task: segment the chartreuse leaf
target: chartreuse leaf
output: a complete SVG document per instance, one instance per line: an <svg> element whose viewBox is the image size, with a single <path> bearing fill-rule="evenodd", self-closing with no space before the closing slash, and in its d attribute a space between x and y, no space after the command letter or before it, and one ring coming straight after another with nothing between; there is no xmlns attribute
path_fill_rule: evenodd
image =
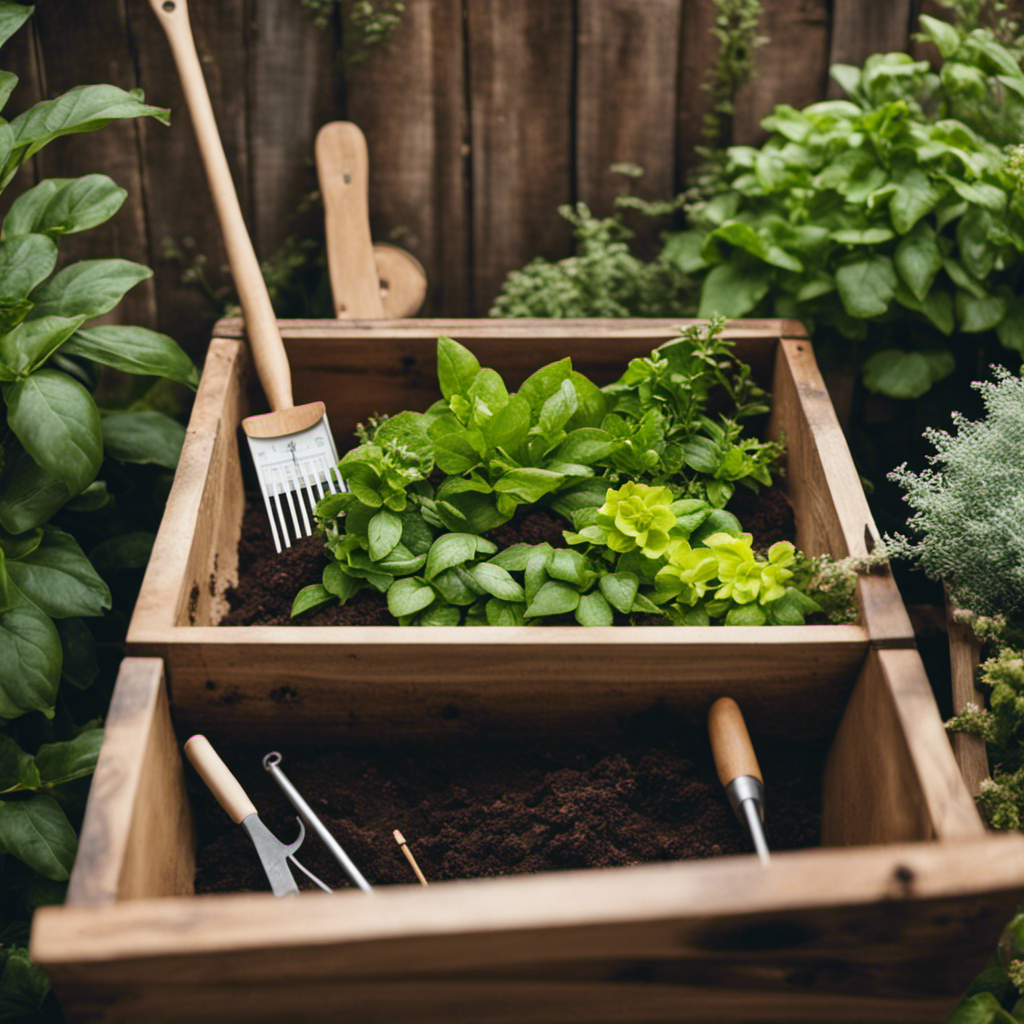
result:
<svg viewBox="0 0 1024 1024"><path fill-rule="evenodd" d="M122 325L100 325L76 331L62 348L62 354L83 357L128 373L160 376L195 389L198 383L198 371L187 355L174 340L166 335L145 328Z"/></svg>
<svg viewBox="0 0 1024 1024"><path fill-rule="evenodd" d="M67 485L72 493L80 492L95 478L102 460L102 438L99 413L89 392L66 374L56 370L40 369L26 379L11 384L6 391L8 423L28 453L42 469Z"/></svg>
<svg viewBox="0 0 1024 1024"><path fill-rule="evenodd" d="M48 525L44 530L41 545L19 559L7 561L7 573L24 596L34 605L52 618L66 618L76 616L97 616L111 607L111 595L108 586L98 574L73 536Z"/></svg>
<svg viewBox="0 0 1024 1024"><path fill-rule="evenodd" d="M91 318L111 310L133 286L152 276L152 269L124 259L81 260L64 268L30 295L34 306L30 317L36 318L47 315ZM23 236L29 238L43 236Z"/></svg>
<svg viewBox="0 0 1024 1024"><path fill-rule="evenodd" d="M959 48L961 40L960 34L956 28L949 23L927 15L921 14L919 18L919 25L922 31L934 42L943 58L948 58L953 56Z"/></svg>
<svg viewBox="0 0 1024 1024"><path fill-rule="evenodd" d="M47 878L62 882L69 877L77 848L76 834L59 804L51 796L35 795L29 799L0 801L0 848Z"/></svg>
<svg viewBox="0 0 1024 1024"><path fill-rule="evenodd" d="M99 728L87 729L71 740L41 745L35 758L42 784L47 787L56 787L77 779L90 775L94 772L103 739L103 730Z"/></svg>
<svg viewBox="0 0 1024 1024"><path fill-rule="evenodd" d="M4 236L9 237L33 232L56 237L83 231L105 222L119 210L127 196L127 191L104 174L91 174L73 179L48 179L21 194L12 204L3 222Z"/></svg>
<svg viewBox="0 0 1024 1024"><path fill-rule="evenodd" d="M104 449L107 456L120 461L141 464L152 464L169 469L176 468L185 437L185 427L175 419L156 410L141 410L134 412L112 412L103 416L101 422Z"/></svg>
<svg viewBox="0 0 1024 1024"><path fill-rule="evenodd" d="M60 640L52 621L45 613L32 606L17 606L0 613L0 718L14 718L31 711L41 711L50 717L59 682L61 669L61 649Z"/></svg>
<svg viewBox="0 0 1024 1024"><path fill-rule="evenodd" d="M480 364L470 351L452 339L443 337L438 339L437 348L437 363L439 384L443 397L450 400L453 395L466 396L475 378L480 371Z"/></svg>

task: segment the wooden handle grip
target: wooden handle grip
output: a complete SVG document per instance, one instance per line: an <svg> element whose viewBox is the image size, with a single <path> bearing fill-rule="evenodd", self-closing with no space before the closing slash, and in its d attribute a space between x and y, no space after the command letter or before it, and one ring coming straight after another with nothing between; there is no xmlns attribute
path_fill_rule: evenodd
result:
<svg viewBox="0 0 1024 1024"><path fill-rule="evenodd" d="M761 773L743 716L737 703L733 699L725 697L716 701L709 710L708 719L709 735L718 776L723 786L727 786L732 780L740 776L749 775L763 781Z"/></svg>
<svg viewBox="0 0 1024 1024"><path fill-rule="evenodd" d="M226 248L232 274L244 315L247 333L258 375L272 410L277 411L293 407L291 372L265 281L248 233L219 133L193 38L186 0L148 0L168 39L188 108Z"/></svg>
<svg viewBox="0 0 1024 1024"><path fill-rule="evenodd" d="M231 818L233 822L237 824L250 815L256 813L255 807L240 784L213 748L204 735L196 734L185 743L184 748L187 757L218 801Z"/></svg>

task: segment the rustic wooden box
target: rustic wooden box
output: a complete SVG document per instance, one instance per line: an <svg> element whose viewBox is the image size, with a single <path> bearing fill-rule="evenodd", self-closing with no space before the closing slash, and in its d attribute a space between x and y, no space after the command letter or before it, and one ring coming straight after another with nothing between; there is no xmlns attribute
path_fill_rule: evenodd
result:
<svg viewBox="0 0 1024 1024"><path fill-rule="evenodd" d="M852 625L800 627L589 628L217 627L225 589L235 578L248 452L240 462L237 426L242 416L262 408L243 345L241 321L223 321L210 348L175 482L127 637L129 654L163 657L176 710L183 722L201 709L231 702L236 722L277 724L282 715L298 715L304 703L321 711L308 727L332 735L352 720L385 722L391 728L424 729L451 703L461 706L463 726L481 727L488 713L477 697L481 679L503 691L502 716L516 716L538 690L571 680L583 692L597 685L627 688L638 709L667 683L695 679L725 681L750 714L771 718L779 692L799 701L806 730L834 725L869 645L913 647L912 627L888 572L865 578L860 585L860 621ZM466 321L295 321L282 324L299 402L322 399L342 451L355 424L373 413L426 408L439 394L434 370L436 338L442 334L459 339L516 387L533 369L569 354L577 368L600 384L617 378L629 360L677 334L679 321ZM809 553L863 554L876 534L863 492L802 327L792 321L733 321L726 331L774 397L770 435L786 432L787 487L796 515L798 545ZM342 665L348 682L343 698L332 693ZM567 720L581 713L570 699L564 703Z"/></svg>
<svg viewBox="0 0 1024 1024"><path fill-rule="evenodd" d="M351 1021L366 1024L635 1024L939 1022L989 954L1024 885L1024 836L987 837L961 782L916 651L870 649L866 656L831 746L822 781L824 848L776 854L765 868L752 855L700 861L393 887L367 897L355 890L278 899L269 894L191 895L195 849L184 778L159 658L126 658L117 685L66 904L36 912L31 955L49 970L70 1020L127 1024L192 1021L210 1024ZM570 697L591 724L610 727L636 703L624 688L601 683L587 690L568 681L522 698L508 720L502 690L483 678L477 684L480 721L522 734L524 713L536 728L566 729L562 704ZM216 742L252 740L264 727L223 704L189 708L188 718ZM723 690L716 680L682 679L655 687L667 703L708 703ZM302 739L313 712L281 716L276 733L282 745ZM798 700L778 691L778 720L801 728ZM332 678L336 697L344 702L353 676L343 663ZM346 742L386 735L376 724L349 730ZM442 734L445 722L432 717L423 728ZM261 688L255 672L246 699Z"/></svg>

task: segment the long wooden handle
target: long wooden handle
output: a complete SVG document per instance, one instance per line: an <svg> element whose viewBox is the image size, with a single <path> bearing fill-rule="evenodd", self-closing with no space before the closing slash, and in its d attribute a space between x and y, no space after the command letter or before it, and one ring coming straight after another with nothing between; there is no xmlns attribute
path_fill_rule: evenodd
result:
<svg viewBox="0 0 1024 1024"><path fill-rule="evenodd" d="M380 284L371 236L368 207L368 155L364 134L354 123L338 121L325 124L318 133L315 144L315 156L320 189L324 204L327 258L330 282L336 317L343 319L365 318L382 319L384 315Z"/></svg>
<svg viewBox="0 0 1024 1024"><path fill-rule="evenodd" d="M725 697L716 701L709 710L708 721L709 735L718 776L723 786L727 786L736 777L748 775L763 781L761 773L743 716L738 705L733 699Z"/></svg>
<svg viewBox="0 0 1024 1024"><path fill-rule="evenodd" d="M258 375L272 411L293 408L291 372L266 285L248 233L217 127L191 30L186 0L148 0L168 38L189 111L227 251L230 266L245 318L247 331Z"/></svg>
<svg viewBox="0 0 1024 1024"><path fill-rule="evenodd" d="M237 824L250 815L256 813L255 807L240 784L213 748L204 735L196 734L185 743L184 748L187 757L218 801L231 818L233 822Z"/></svg>

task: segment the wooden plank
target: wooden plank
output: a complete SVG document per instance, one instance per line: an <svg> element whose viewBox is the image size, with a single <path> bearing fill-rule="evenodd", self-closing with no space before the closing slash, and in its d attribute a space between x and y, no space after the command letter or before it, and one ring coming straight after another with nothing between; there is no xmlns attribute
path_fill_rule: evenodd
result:
<svg viewBox="0 0 1024 1024"><path fill-rule="evenodd" d="M193 830L190 807L185 793L180 758L170 721L161 660L128 658L123 661L105 723L104 743L91 785L75 865L68 885L68 905L93 906L121 899L191 894L195 870Z"/></svg>
<svg viewBox="0 0 1024 1024"><path fill-rule="evenodd" d="M710 92L705 88L717 57L718 43L711 34L715 19L715 11L711 0L689 1L682 8L678 88L678 125L676 190L685 188L690 176L702 162L696 150L706 145L704 120L712 106ZM731 124L728 129L728 136L723 143L731 142Z"/></svg>
<svg viewBox="0 0 1024 1024"><path fill-rule="evenodd" d="M405 0L405 9L389 48L374 52L366 62L345 71L345 117L359 125L366 135L370 158L370 208L373 239L396 242L416 256L424 266L428 281L425 315L467 316L473 312L470 297L470 233L468 179L469 155L465 49L463 38L463 6L460 0Z"/></svg>
<svg viewBox="0 0 1024 1024"><path fill-rule="evenodd" d="M615 197L624 191L624 179L609 172L614 163L634 163L643 168L644 176L630 185L630 193L649 199L665 199L673 194L675 181L676 90L672 87L679 73L681 1L675 0L580 0L577 10L576 195L601 217L613 212Z"/></svg>
<svg viewBox="0 0 1024 1024"><path fill-rule="evenodd" d="M574 45L573 0L553 0L541 5L524 4L517 0L475 0L467 6L469 85L472 101L471 113L471 309L476 316L486 315L508 273L539 255L557 259L571 253L571 232L555 208L572 200L571 147L572 50Z"/></svg>
<svg viewBox="0 0 1024 1024"><path fill-rule="evenodd" d="M356 893L299 896L303 907L265 895L129 901L101 907L45 907L36 913L31 948L34 959L51 972L63 1001L91 1006L105 1020L149 1019L168 1020L167 1011L187 1008L190 1020L274 1020L309 1020L340 1016L355 988L360 1021L469 1019L493 1023L552 1019L551 1003L543 1016L536 996L544 989L560 1010L556 1019L581 1022L672 1021L923 1021L921 1001L953 1000L987 956L1024 882L1024 837L1006 834L954 845L914 844L777 854L766 868L749 856L688 863L555 873L380 889L371 901ZM412 1005L403 986L421 987L428 978L445 983L426 990L438 1003ZM463 1001L472 990L494 997L474 1009ZM866 1014L857 1015L857 1001L868 993ZM453 1005L465 1009L469 1017L451 1017ZM440 993L456 992L454 1004Z"/></svg>
<svg viewBox="0 0 1024 1024"><path fill-rule="evenodd" d="M128 6L129 29L139 56L139 81L149 101L172 109L171 128L151 122L139 125L147 219L152 242L159 329L171 335L199 362L209 342L209 321L214 314L209 300L196 288L182 284L182 266L161 253L166 240L186 245L186 261L198 255L207 260L203 272L211 289L232 288L222 238L166 37L148 5L131 2ZM225 0L219 3L194 3L190 9L191 24L219 129L243 210L252 224L246 106L246 5L244 0Z"/></svg>
<svg viewBox="0 0 1024 1024"><path fill-rule="evenodd" d="M295 213L301 201L317 188L316 175L311 165L318 128L337 117L337 51L333 33L316 28L309 13L296 0L261 0L252 5L251 32L247 46L249 147L252 199L251 236L260 259L268 259L299 226Z"/></svg>
<svg viewBox="0 0 1024 1024"><path fill-rule="evenodd" d="M878 53L907 52L910 42L913 0L889 0L885 4L869 5L857 0L833 0L831 36L829 54L829 65L840 63L861 66L868 56ZM828 86L828 96L833 98L845 95L838 83L830 79Z"/></svg>
<svg viewBox="0 0 1024 1024"><path fill-rule="evenodd" d="M756 77L737 95L734 125L734 142L754 145L766 136L759 124L777 104L784 103L800 108L824 98L828 60L829 0L773 0L765 9L759 31L771 41L757 50L755 56Z"/></svg>
<svg viewBox="0 0 1024 1024"><path fill-rule="evenodd" d="M77 134L49 143L37 156L39 177L72 177L102 171L129 192L124 204L109 222L84 232L60 239L62 263L74 260L119 257L150 265L150 242L145 213L144 183L140 168L139 123L121 119L94 133ZM76 86L103 82L129 90L140 85L127 26L125 0L99 0L90 7L90 16L82 19L80 5L71 0L54 0L50 3L37 5L34 20L43 62L42 77L47 98L52 98ZM154 327L157 318L155 285L151 279L133 287L105 320ZM67 46L68 30L73 24L75 45Z"/></svg>
<svg viewBox="0 0 1024 1024"><path fill-rule="evenodd" d="M931 839L958 840L984 836L984 827L960 777L917 651L871 651L849 702L827 762L823 785L822 843L839 845Z"/></svg>
<svg viewBox="0 0 1024 1024"><path fill-rule="evenodd" d="M969 703L980 709L986 706L985 696L977 689L975 682L981 659L981 645L968 624L956 620L956 610L946 594L946 615L949 651L953 712L959 715ZM961 732L955 732L950 735L954 753L966 786L973 797L979 794L982 781L991 775L984 739Z"/></svg>

